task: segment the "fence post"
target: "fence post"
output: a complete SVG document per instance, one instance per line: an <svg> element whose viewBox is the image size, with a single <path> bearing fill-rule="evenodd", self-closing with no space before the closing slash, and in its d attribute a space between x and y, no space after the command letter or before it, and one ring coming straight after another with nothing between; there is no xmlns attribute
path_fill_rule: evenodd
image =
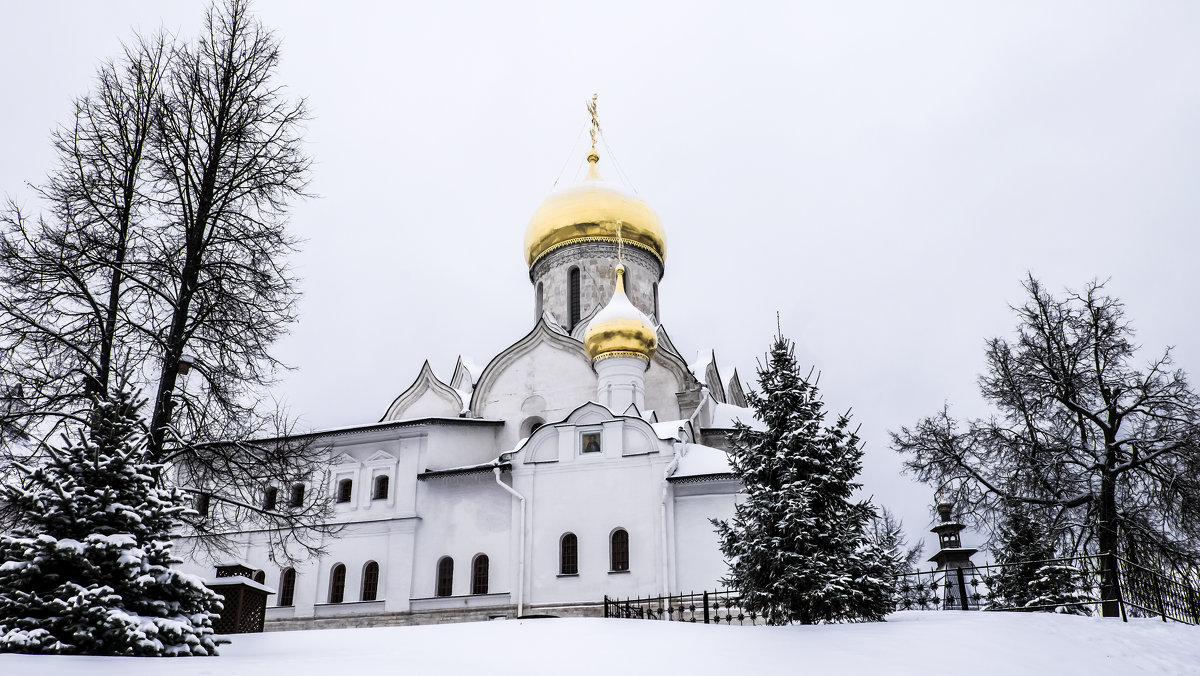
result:
<svg viewBox="0 0 1200 676"><path fill-rule="evenodd" d="M709 594L709 591L703 591L703 600L704 608L703 613L704 623L709 625L710 621Z"/></svg>
<svg viewBox="0 0 1200 676"><path fill-rule="evenodd" d="M606 593L603 598L604 608L604 618L608 619L610 617L609 612L609 598Z"/></svg>
<svg viewBox="0 0 1200 676"><path fill-rule="evenodd" d="M1101 564L1100 568L1101 578L1100 584L1102 616L1107 617L1118 617L1123 609L1121 602L1123 597L1120 593L1116 557L1114 553L1108 552L1101 555Z"/></svg>
<svg viewBox="0 0 1200 676"><path fill-rule="evenodd" d="M965 576L962 568L956 568L956 573L957 581L960 597L960 605L962 610L969 610L969 601L965 587Z"/></svg>
<svg viewBox="0 0 1200 676"><path fill-rule="evenodd" d="M1184 585L1186 590L1188 601L1188 606L1195 625L1200 625L1200 600L1198 600L1196 591L1185 580Z"/></svg>

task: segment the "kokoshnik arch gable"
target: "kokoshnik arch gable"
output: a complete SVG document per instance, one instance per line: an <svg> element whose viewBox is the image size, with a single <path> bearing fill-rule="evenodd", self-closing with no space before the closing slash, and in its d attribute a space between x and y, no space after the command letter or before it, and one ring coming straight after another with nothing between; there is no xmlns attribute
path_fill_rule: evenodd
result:
<svg viewBox="0 0 1200 676"><path fill-rule="evenodd" d="M278 591L267 610L268 628L435 622L535 614L599 615L602 596L653 595L717 587L726 569L710 519L731 517L740 484L732 475L724 447L734 419L756 425L736 373L723 385L711 350L689 365L661 325L658 288L666 261L666 236L660 219L646 203L605 181L599 174L594 101L591 145L584 181L551 194L536 211L525 232L525 257L535 298L535 323L530 331L480 369L461 356L448 382L437 377L426 361L413 383L392 402L380 422L315 434L330 449L329 474L340 535L327 543L328 554L282 570L269 561L264 539L249 532L236 536L243 560ZM305 499L299 486L264 486L264 501ZM194 559L183 564L189 572L210 575L214 561Z"/></svg>

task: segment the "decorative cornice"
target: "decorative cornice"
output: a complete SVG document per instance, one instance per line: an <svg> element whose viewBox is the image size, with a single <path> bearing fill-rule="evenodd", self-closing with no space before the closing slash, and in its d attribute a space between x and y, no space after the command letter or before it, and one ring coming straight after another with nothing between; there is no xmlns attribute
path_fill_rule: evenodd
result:
<svg viewBox="0 0 1200 676"><path fill-rule="evenodd" d="M674 476L666 478L668 482L674 484L685 484L709 482L727 480L736 480L736 476L732 473L712 473L707 474L684 476Z"/></svg>
<svg viewBox="0 0 1200 676"><path fill-rule="evenodd" d="M616 358L634 358L642 360L648 364L650 360L647 356L639 352L619 350L612 351L599 354L593 359L593 363L599 362L607 359Z"/></svg>
<svg viewBox="0 0 1200 676"><path fill-rule="evenodd" d="M423 481L432 478L472 475L470 474L492 473L494 469L498 468L502 471L512 471L512 464L507 462L494 465L486 465L461 468L455 468L443 470L432 470L426 469L426 471L418 475L418 479Z"/></svg>
<svg viewBox="0 0 1200 676"><path fill-rule="evenodd" d="M605 242L617 244L617 237L598 235L572 238L558 243L542 251L531 263L529 267L532 269L537 263L541 259L552 252L570 245L591 242ZM629 246L637 247L650 253L661 265L665 267L665 261L653 248L643 243L631 239L623 241L624 245Z"/></svg>

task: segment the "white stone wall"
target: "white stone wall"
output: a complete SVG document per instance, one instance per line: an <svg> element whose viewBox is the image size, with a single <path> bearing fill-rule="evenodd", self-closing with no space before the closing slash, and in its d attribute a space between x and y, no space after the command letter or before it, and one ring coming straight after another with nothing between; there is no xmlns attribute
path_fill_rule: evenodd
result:
<svg viewBox="0 0 1200 676"><path fill-rule="evenodd" d="M684 592L725 589L719 580L727 574L727 567L719 548L717 534L708 519L731 519L734 511L737 486L733 481L673 485L674 543L675 557L673 591Z"/></svg>
<svg viewBox="0 0 1200 676"><path fill-rule="evenodd" d="M660 453L636 456L622 456L620 425L610 434L606 428L603 454L580 454L577 443L559 453L559 461L514 467L513 482L531 506L528 525L527 603L536 604L598 601L605 595L623 596L652 593L660 587L663 560L661 507L662 477L673 456ZM610 535L620 527L629 533L629 572L610 572ZM577 535L579 564L577 576L559 576L560 537L569 532Z"/></svg>
<svg viewBox="0 0 1200 676"><path fill-rule="evenodd" d="M512 537L514 533L512 522L511 495L496 485L492 472L426 478L418 483L419 498L418 511L420 519L416 534L415 548L410 555L413 562L412 599L436 597L436 565L443 556L451 556L454 562L453 597L469 596L471 592L472 563L477 554L486 554L489 558L489 594L512 592L515 585L515 574L512 567ZM460 599L436 604L440 607L467 603Z"/></svg>

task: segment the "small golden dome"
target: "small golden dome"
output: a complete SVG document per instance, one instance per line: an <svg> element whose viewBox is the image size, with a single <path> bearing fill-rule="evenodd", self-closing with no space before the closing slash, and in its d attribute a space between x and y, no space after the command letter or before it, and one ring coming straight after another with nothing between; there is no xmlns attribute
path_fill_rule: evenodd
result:
<svg viewBox="0 0 1200 676"><path fill-rule="evenodd" d="M609 303L596 314L586 331L584 341L586 351L593 362L612 357L638 357L648 360L656 348L657 340L656 330L647 316L634 306L625 294L623 281L624 265L618 265L616 269L617 278L615 292Z"/></svg>
<svg viewBox="0 0 1200 676"><path fill-rule="evenodd" d="M621 237L625 243L649 251L661 261L665 261L665 233L657 214L643 201L627 194L604 181L597 170L598 154L593 150L588 154L589 168L584 182L551 194L536 211L527 228L525 239L526 260L530 268L543 255L571 243L591 241L617 242L617 227L621 227Z"/></svg>

